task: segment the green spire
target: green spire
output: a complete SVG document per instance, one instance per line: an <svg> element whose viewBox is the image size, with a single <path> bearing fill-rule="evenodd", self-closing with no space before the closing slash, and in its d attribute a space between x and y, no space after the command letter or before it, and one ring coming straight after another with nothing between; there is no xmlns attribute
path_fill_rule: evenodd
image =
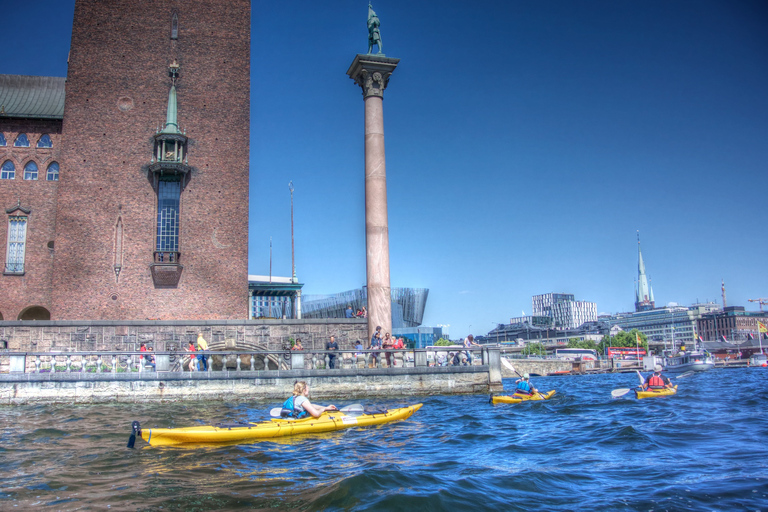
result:
<svg viewBox="0 0 768 512"><path fill-rule="evenodd" d="M169 93L167 111L167 117L165 125L161 133L174 134L182 133L178 130L177 117L177 106L175 85L172 85Z"/></svg>

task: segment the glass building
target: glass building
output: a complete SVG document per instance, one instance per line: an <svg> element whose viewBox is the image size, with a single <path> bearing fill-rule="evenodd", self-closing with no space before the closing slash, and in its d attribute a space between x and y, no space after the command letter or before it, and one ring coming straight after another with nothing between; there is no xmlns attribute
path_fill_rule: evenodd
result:
<svg viewBox="0 0 768 512"><path fill-rule="evenodd" d="M302 301L302 318L308 319L313 318L345 318L346 307L350 305L355 312L367 306L367 287L328 295L305 295ZM429 289L400 288L391 288L392 312L392 329L416 327L421 326Z"/></svg>

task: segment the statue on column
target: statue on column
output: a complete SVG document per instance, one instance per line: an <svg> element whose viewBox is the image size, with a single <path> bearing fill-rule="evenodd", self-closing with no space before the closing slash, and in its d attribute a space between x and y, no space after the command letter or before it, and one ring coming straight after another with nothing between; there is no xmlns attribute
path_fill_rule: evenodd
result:
<svg viewBox="0 0 768 512"><path fill-rule="evenodd" d="M379 27L380 25L380 21L372 7L372 6L369 2L369 10L367 23L369 34L368 42L369 44L367 53L371 55L374 44L378 46L378 54L382 54L382 44Z"/></svg>

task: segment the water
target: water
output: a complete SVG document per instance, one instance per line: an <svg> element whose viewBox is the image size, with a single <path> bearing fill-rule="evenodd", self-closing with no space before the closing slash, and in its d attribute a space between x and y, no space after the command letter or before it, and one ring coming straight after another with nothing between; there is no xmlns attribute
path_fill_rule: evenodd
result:
<svg viewBox="0 0 768 512"><path fill-rule="evenodd" d="M229 420L262 419L271 402L246 404L205 403L92 406L33 406L0 408L0 506L3 510L41 508L52 510L228 510L245 509L348 510L696 510L768 510L768 369L714 370L679 380L678 396L637 401L630 395L612 400L610 390L637 384L633 374L534 378L537 388L558 390L550 402L490 406L485 395L418 397L412 400L395 399L375 402L390 407L422 401L425 406L407 421L376 427L234 446L125 449L132 419L139 419L145 427L187 426ZM514 381L504 380L505 388L512 389Z"/></svg>

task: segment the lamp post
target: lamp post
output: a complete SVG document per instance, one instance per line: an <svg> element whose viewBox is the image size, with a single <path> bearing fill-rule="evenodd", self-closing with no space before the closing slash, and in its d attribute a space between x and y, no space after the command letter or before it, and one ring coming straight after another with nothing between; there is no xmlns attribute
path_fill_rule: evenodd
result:
<svg viewBox="0 0 768 512"><path fill-rule="evenodd" d="M289 181L288 187L290 192L291 206L291 233L292 255L292 282L295 283L297 282L295 268L294 238L294 212L293 197L294 187L292 181Z"/></svg>

